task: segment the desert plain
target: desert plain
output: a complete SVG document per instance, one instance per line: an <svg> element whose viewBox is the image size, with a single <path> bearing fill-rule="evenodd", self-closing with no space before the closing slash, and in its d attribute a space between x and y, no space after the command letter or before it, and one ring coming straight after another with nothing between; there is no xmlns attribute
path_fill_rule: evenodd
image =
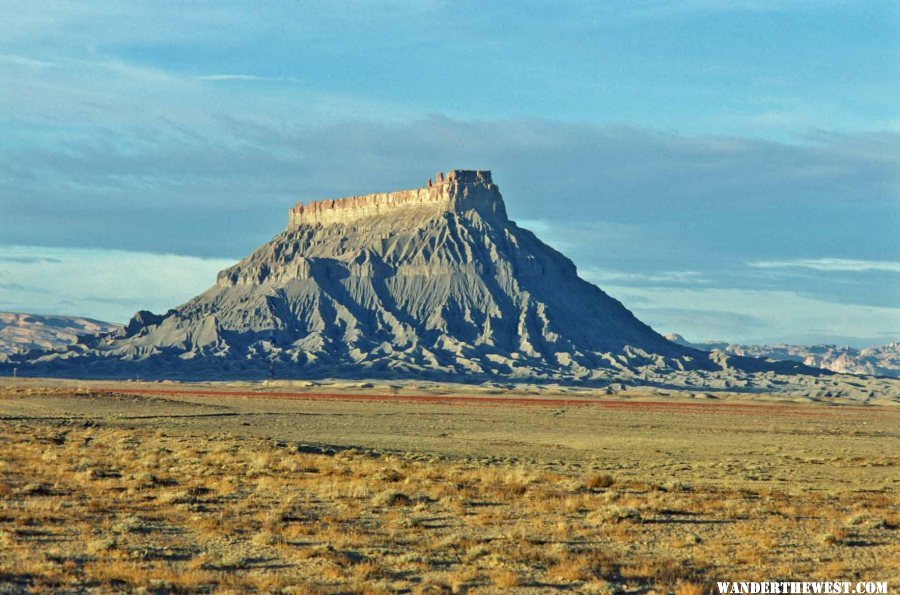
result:
<svg viewBox="0 0 900 595"><path fill-rule="evenodd" d="M495 592L705 593L721 580L886 580L892 593L900 584L900 472L900 407L835 399L831 404L757 394L625 390L610 394L550 387L538 390L421 383L127 383L8 379L0 387L0 592L282 592L286 593Z"/></svg>

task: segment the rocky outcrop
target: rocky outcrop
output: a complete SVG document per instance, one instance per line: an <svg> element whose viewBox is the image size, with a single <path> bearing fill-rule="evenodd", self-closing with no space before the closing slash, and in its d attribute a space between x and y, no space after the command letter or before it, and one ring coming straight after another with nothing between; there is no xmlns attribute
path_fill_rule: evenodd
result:
<svg viewBox="0 0 900 595"><path fill-rule="evenodd" d="M679 344L707 351L719 351L740 356L797 362L808 366L844 374L887 376L900 378L900 341L859 349L848 346L841 346L825 344L817 345L794 345L788 344L754 345L731 344L721 341L706 341L699 343L691 343L678 334L665 335L670 340Z"/></svg>
<svg viewBox="0 0 900 595"><path fill-rule="evenodd" d="M488 171L456 170L437 176L419 189L299 204L290 210L288 228L238 263L221 272L211 289L162 315L141 312L119 333L85 340L69 349L19 358L20 373L39 375L163 378L414 378L476 382L653 383L667 386L676 380L695 386L711 383L710 376L725 371L730 377L722 386L751 386L751 380L733 381L734 373L812 371L794 362L776 364L731 355L720 357L669 342L599 288L579 278L574 263L507 218L504 202Z"/></svg>
<svg viewBox="0 0 900 595"><path fill-rule="evenodd" d="M152 325L159 324L164 319L164 315L158 315L145 310L141 310L134 315L124 328L124 332L126 337L134 336L136 334L142 329Z"/></svg>
<svg viewBox="0 0 900 595"><path fill-rule="evenodd" d="M492 182L490 170L452 170L445 175L439 171L433 182L430 178L424 186L417 189L336 199L314 201L305 205L300 201L289 212L289 226L345 224L376 216L402 217L412 211L436 213L443 212L463 213L468 210L477 210L484 217L506 217L505 208L499 190Z"/></svg>

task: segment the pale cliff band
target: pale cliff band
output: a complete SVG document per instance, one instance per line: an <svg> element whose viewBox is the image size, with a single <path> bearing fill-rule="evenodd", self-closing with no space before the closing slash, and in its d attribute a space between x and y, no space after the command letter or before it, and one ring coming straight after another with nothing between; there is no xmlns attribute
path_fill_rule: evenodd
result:
<svg viewBox="0 0 900 595"><path fill-rule="evenodd" d="M453 170L445 174L438 172L433 182L430 178L423 188L315 201L305 205L301 201L289 210L289 227L304 225L344 223L370 216L383 215L386 211L427 206L436 210L457 211L471 208L488 213L501 214L503 207L497 187L493 184L490 170Z"/></svg>

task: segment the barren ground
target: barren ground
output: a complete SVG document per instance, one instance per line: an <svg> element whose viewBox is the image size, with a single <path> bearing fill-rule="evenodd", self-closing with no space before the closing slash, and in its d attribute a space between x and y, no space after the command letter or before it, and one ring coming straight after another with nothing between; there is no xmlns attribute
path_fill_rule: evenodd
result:
<svg viewBox="0 0 900 595"><path fill-rule="evenodd" d="M0 591L76 591L83 590L351 592L412 591L562 591L700 593L717 580L887 580L893 593L900 585L900 505L900 408L885 406L830 406L737 395L631 394L604 396L547 391L534 395L444 386L330 385L306 387L22 381L0 387Z"/></svg>

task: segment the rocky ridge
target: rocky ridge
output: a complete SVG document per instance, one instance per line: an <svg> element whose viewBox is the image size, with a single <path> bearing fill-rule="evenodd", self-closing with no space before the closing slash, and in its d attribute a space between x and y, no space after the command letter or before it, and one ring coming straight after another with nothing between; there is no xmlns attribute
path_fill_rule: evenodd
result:
<svg viewBox="0 0 900 595"><path fill-rule="evenodd" d="M887 376L900 378L900 341L859 349L848 346L840 346L828 344L808 345L775 344L771 345L753 345L733 344L721 341L707 341L696 343L687 341L680 334L666 334L666 338L679 344L707 351L721 351L733 355L799 362L808 366L845 374Z"/></svg>
<svg viewBox="0 0 900 595"><path fill-rule="evenodd" d="M12 354L23 353L32 350L56 350L77 342L80 336L87 335L93 336L114 331L122 326L82 317L5 312L0 312L0 358L5 358Z"/></svg>

